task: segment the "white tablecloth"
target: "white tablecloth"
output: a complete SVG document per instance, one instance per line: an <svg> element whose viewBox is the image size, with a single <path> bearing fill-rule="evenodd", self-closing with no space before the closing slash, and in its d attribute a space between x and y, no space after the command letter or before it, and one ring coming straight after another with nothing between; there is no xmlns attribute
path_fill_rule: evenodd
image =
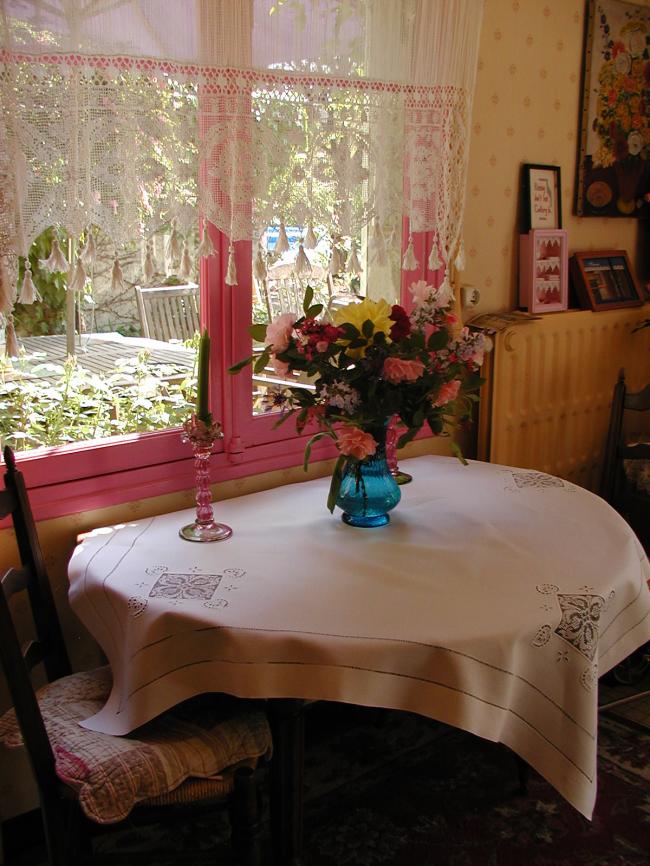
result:
<svg viewBox="0 0 650 866"><path fill-rule="evenodd" d="M214 544L189 543L179 538L177 529L194 518L191 510L96 530L82 541L70 561L70 599L74 610L105 651L114 671L114 689L105 708L85 724L93 729L122 735L179 701L202 691L223 691L246 697L284 697L332 700L415 711L509 746L542 774L584 815L591 817L596 793L597 678L650 638L650 567L639 542L624 522L603 500L569 483L541 473L475 462L465 467L453 458L422 457L402 463L414 477L386 528L354 529L326 511L327 478L215 503L216 518L234 527L231 540Z"/></svg>

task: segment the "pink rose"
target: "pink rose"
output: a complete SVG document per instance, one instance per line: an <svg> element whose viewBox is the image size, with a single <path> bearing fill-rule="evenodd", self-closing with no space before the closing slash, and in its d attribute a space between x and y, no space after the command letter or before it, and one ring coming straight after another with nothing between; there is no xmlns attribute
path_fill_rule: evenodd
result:
<svg viewBox="0 0 650 866"><path fill-rule="evenodd" d="M271 346L275 352L283 352L288 348L293 326L297 318L295 314L291 313L284 313L279 316L267 326L266 335L266 341L267 345Z"/></svg>
<svg viewBox="0 0 650 866"><path fill-rule="evenodd" d="M274 371L277 376L281 378L286 378L289 373L289 364L276 358L275 356L271 356L271 361Z"/></svg>
<svg viewBox="0 0 650 866"><path fill-rule="evenodd" d="M460 380L456 379L442 384L435 400L431 400L434 407L440 407L452 401L457 397L461 384Z"/></svg>
<svg viewBox="0 0 650 866"><path fill-rule="evenodd" d="M411 382L416 380L422 376L424 369L424 365L422 361L418 360L407 360L394 357L389 357L385 359L382 370L382 377L393 384L398 384L402 382Z"/></svg>
<svg viewBox="0 0 650 866"><path fill-rule="evenodd" d="M377 445L376 441L371 434L357 427L346 427L338 432L337 446L341 454L361 460L368 456L374 455L376 450Z"/></svg>

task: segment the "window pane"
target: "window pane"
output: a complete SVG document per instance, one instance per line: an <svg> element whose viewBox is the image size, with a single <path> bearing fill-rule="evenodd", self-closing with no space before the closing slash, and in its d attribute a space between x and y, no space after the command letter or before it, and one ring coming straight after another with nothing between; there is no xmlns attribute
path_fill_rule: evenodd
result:
<svg viewBox="0 0 650 866"><path fill-rule="evenodd" d="M187 256L189 246L195 249L196 237L181 238L171 225L142 248L138 243L124 250L116 261L114 245L98 231L86 232L74 242L49 228L33 243L28 260L21 260L17 284L22 288L19 297L32 303L17 303L12 314L16 340L13 346L10 325L5 332L7 354L3 352L0 388L0 437L18 451L178 426L191 410L195 397L195 360L200 319L197 271ZM63 259L52 261L53 250L76 262L69 271Z"/></svg>

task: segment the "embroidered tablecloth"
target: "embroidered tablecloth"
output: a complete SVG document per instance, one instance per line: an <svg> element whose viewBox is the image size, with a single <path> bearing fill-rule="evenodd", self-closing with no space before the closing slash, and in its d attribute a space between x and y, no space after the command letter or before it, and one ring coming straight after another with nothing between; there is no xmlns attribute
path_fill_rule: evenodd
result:
<svg viewBox="0 0 650 866"><path fill-rule="evenodd" d="M568 482L543 473L476 462L463 466L454 458L420 457L401 464L413 477L387 527L372 529L351 528L326 511L327 478L215 503L216 518L234 527L233 538L218 544L187 543L177 530L194 518L190 510L94 530L76 548L69 567L71 606L105 651L114 672L114 687L105 708L83 724L96 730L123 735L178 702L203 691L223 691L244 697L283 697L331 700L414 711L508 745L544 776L582 813L590 818L596 797L597 678L650 638L650 567L640 544L625 522L600 498Z"/></svg>

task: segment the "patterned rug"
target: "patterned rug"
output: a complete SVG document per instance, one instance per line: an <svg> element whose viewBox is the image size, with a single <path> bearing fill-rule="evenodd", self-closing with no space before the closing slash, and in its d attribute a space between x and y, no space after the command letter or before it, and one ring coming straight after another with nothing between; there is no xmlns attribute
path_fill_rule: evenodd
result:
<svg viewBox="0 0 650 866"><path fill-rule="evenodd" d="M599 793L594 820L590 823L574 810L541 777L531 771L528 796L518 796L515 759L505 748L410 714L317 703L307 713L305 840L304 866L548 866L647 866L650 847L650 732L633 728L613 718L601 718L599 741ZM168 828L136 829L102 839L103 850L116 852L133 847L166 851L169 859L151 855L148 866L172 866L174 850L215 845L215 836L225 828L208 815L198 821ZM43 862L34 850L12 862L34 866ZM228 849L220 844L222 855L215 863L229 863Z"/></svg>

